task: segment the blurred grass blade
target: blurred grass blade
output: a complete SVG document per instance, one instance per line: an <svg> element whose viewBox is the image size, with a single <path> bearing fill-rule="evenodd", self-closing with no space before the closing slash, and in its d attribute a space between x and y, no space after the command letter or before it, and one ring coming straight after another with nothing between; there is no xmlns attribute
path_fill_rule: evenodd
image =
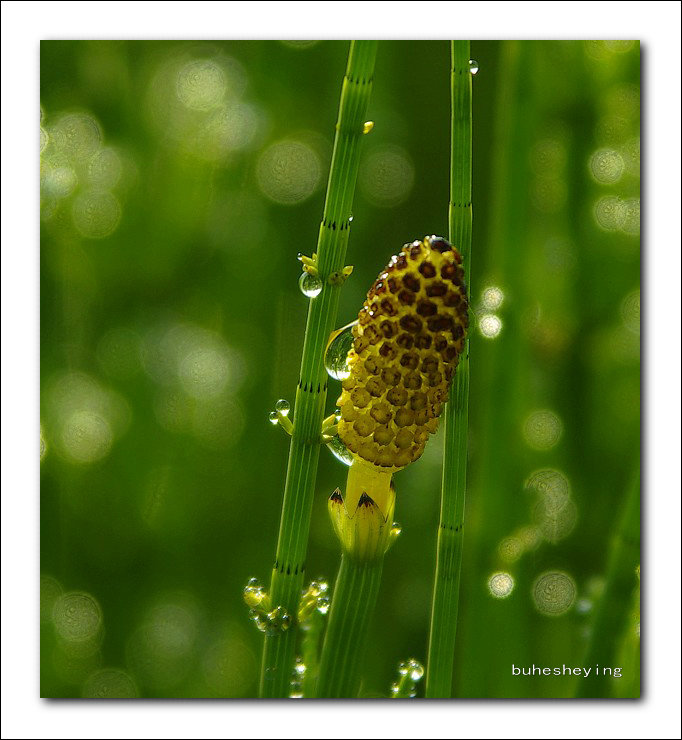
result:
<svg viewBox="0 0 682 740"><path fill-rule="evenodd" d="M611 542L607 568L605 588L597 606L588 649L583 665L587 667L605 666L613 668L619 638L625 633L633 592L637 584L637 568L640 563L640 472L639 467L627 494L620 520ZM601 698L610 696L609 679L593 670L587 677L580 679L576 693L579 698ZM634 699L639 697L638 690Z"/></svg>
<svg viewBox="0 0 682 740"><path fill-rule="evenodd" d="M437 559L433 595L426 681L426 698L446 698L451 696L452 678L458 609L466 480L468 425L469 369L469 339L467 338L463 354L450 390L449 400L445 408L444 454L440 517L437 542ZM449 237L451 242L461 253L470 296L472 215L471 198L472 164L472 75L470 69L470 41L452 41L451 46L451 162L449 220Z"/></svg>
<svg viewBox="0 0 682 740"><path fill-rule="evenodd" d="M351 43L347 69L343 84L325 206L317 244L318 270L323 282L322 292L310 302L294 412L293 427L275 563L273 569L270 593L273 605L283 607L291 616L296 613L302 587L315 481L320 449L319 439L326 397L327 375L324 365L324 352L328 338L335 327L339 296L339 284L327 282L332 273L340 273L344 267L350 227L351 211L359 163L360 143L371 93L377 41L358 41ZM271 698L288 696L295 655L297 630L295 625L289 630L265 637L259 695Z"/></svg>

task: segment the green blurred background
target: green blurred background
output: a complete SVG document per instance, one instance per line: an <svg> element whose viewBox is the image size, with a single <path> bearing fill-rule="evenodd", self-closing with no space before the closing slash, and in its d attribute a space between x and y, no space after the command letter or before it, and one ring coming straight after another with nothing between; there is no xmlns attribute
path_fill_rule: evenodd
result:
<svg viewBox="0 0 682 740"><path fill-rule="evenodd" d="M268 581L275 547L287 457L287 438L266 418L279 397L294 399L308 299L299 292L296 253L315 251L348 42L277 42L50 41L41 43L41 692L42 696L254 697L263 637L248 620L241 593L250 576ZM606 567L610 538L639 460L639 42L514 42L474 41L474 195L469 486L454 690L460 697L571 696L575 678L513 678L510 666L581 666ZM449 172L449 44L444 41L381 41L369 114L375 129L364 140L348 259L356 268L342 293L338 326L353 320L367 289L389 257L408 240L446 231ZM388 557L367 651L363 695L386 696L400 660L425 657L435 553L442 451L440 433L419 461L395 478L402 537ZM333 580L340 555L326 514L326 497L345 478L345 469L325 450L320 463L307 572ZM633 570L623 633L612 637L623 679L605 682L605 694L638 696L639 611ZM329 412L339 391L330 380Z"/></svg>

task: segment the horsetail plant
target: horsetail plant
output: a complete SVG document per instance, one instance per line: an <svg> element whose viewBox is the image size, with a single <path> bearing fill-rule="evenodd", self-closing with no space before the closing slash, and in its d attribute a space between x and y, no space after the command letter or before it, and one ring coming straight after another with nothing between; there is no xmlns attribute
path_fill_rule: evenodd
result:
<svg viewBox="0 0 682 740"><path fill-rule="evenodd" d="M433 592L425 694L427 698L450 698L451 692L458 609L466 482L468 426L469 368L468 339L464 338L463 355L457 376L451 386L445 410L444 450L440 516L437 539L437 561ZM470 41L451 41L451 137L449 234L451 242L457 246L462 256L466 284L470 284L472 221L472 76L478 69L470 59Z"/></svg>
<svg viewBox="0 0 682 740"><path fill-rule="evenodd" d="M337 488L329 499L330 516L343 551L322 652L317 696L327 698L354 697L358 693L363 649L380 582L384 555L400 531L392 525L396 499L391 476L421 456L430 435L436 432L441 411L465 343L468 320L468 303L461 255L442 237L430 236L404 246L400 254L393 257L371 287L352 331L353 343L347 356L347 377L343 380L339 406L338 436L348 452L350 463L345 496Z"/></svg>
<svg viewBox="0 0 682 740"><path fill-rule="evenodd" d="M320 449L319 442L327 389L327 376L324 364L325 346L335 324L340 288L351 269L344 267L350 228L352 204L359 164L360 140L372 128L365 119L371 94L377 41L352 41L350 47L347 68L343 83L326 199L316 252L312 258L300 258L304 265L305 274L315 279L316 285L314 292L302 286L303 292L312 297L308 313L300 373L290 434L291 440L278 540L269 593L266 598L274 620L267 621L260 684L260 696L265 698L288 697L294 667L297 632L297 612L302 589L315 481ZM286 414L276 412L276 416L286 418ZM262 620L261 613L256 612L256 618Z"/></svg>

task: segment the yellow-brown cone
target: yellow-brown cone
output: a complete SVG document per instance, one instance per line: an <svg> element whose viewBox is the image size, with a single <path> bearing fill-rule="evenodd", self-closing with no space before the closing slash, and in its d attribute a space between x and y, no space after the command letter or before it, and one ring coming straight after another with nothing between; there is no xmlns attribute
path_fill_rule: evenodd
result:
<svg viewBox="0 0 682 740"><path fill-rule="evenodd" d="M433 236L404 246L400 254L393 256L370 289L353 330L354 344L348 355L350 375L342 384L343 391L338 401L341 413L338 435L349 450L357 457L388 472L395 472L421 456L429 435L437 430L439 416L448 394L448 388L463 349L468 325L468 304L460 253L442 238Z"/></svg>

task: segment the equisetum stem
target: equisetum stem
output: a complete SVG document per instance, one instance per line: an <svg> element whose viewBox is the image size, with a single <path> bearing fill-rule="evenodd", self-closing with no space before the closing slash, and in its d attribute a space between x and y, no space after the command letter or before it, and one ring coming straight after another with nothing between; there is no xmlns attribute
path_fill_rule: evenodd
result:
<svg viewBox="0 0 682 740"><path fill-rule="evenodd" d="M335 586L322 653L316 696L320 698L356 698L359 688L367 633L379 590L383 563L383 555L371 561L358 561L343 553Z"/></svg>
<svg viewBox="0 0 682 740"><path fill-rule="evenodd" d="M433 594L425 693L427 698L447 698L451 696L455 641L456 637L462 551L467 459L469 376L469 341L468 338L450 389L449 398L444 411L444 454L440 517L437 540L437 560ZM472 174L472 77L470 69L470 41L452 41L451 46L451 174L450 180L449 233L450 242L461 252L467 283L470 287L472 219L471 188Z"/></svg>
<svg viewBox="0 0 682 740"><path fill-rule="evenodd" d="M324 353L328 338L335 326L341 281L328 279L343 270L349 234L352 205L359 163L360 146L371 92L377 41L357 41L351 43L347 68L343 84L327 193L317 246L318 270L323 286L321 293L310 301L303 349L300 378L296 393L292 434L277 548L270 589L271 604L282 607L295 619L302 588L315 482L320 448L319 438L326 397L327 376L324 364ZM265 636L259 695L265 698L288 697L295 656L297 630L295 622L287 631Z"/></svg>
<svg viewBox="0 0 682 740"><path fill-rule="evenodd" d="M621 517L611 543L604 590L596 609L587 654L582 664L593 669L589 675L580 680L576 693L577 698L603 698L609 695L608 679L601 674L597 674L596 667L613 667L617 644L625 629L633 592L637 584L636 568L640 563L640 472L639 467L628 491Z"/></svg>
<svg viewBox="0 0 682 740"><path fill-rule="evenodd" d="M302 683L302 695L307 698L314 696L315 689L317 678L319 674L319 660L320 638L322 632L324 620L323 615L318 612L313 614L309 624L304 632L301 649L303 662L305 666L305 671Z"/></svg>

